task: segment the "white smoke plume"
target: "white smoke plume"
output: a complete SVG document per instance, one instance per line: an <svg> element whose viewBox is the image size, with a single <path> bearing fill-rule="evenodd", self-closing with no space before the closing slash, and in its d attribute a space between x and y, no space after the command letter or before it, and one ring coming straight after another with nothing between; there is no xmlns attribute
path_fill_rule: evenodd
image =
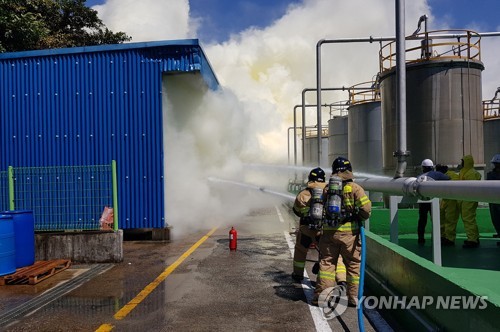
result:
<svg viewBox="0 0 500 332"><path fill-rule="evenodd" d="M197 21L189 18L189 2L186 0L143 0L139 1L133 0L107 0L104 4L91 7L98 11L98 15L110 30L115 31L123 31L133 38L133 42L162 40L174 40L179 39L194 38L198 26Z"/></svg>
<svg viewBox="0 0 500 332"><path fill-rule="evenodd" d="M291 5L284 16L263 29L250 28L219 44L201 44L224 90L217 92L208 92L190 112L183 112L176 102L171 116L191 114L192 118L170 123L169 139L177 141L176 148L166 152L167 184L172 190L189 189L177 196L190 198L176 201L166 188L167 210L172 212L167 221L175 227L194 225L187 220L194 221L224 208L220 197L212 193L206 180L201 188L195 189L196 183L210 176L219 176L223 178L242 178L245 163L287 164L287 128L293 125L293 107L301 102L301 93L304 88L314 88L316 84L316 44L321 39L382 37L395 35L395 2L384 0L359 0L343 1L321 0L305 0L298 5ZM196 38L201 18L191 17L188 0L107 0L105 4L94 7L105 24L114 31L124 31L133 37L132 41L169 40ZM355 43L349 44L328 44L322 46L322 87L346 87L372 80L379 70L378 61L379 43ZM483 61L486 67L483 77L483 99L489 98L500 84L499 44L497 39L483 43ZM448 22L435 22L427 0L406 1L406 35L411 34L416 28L419 17L426 13L429 17L429 29L449 28ZM332 103L348 99L346 92L326 93L322 95L323 103ZM287 172L269 172L274 178L267 180L269 184L287 180ZM306 112L306 125L316 124L315 107ZM316 94L310 93L305 101L309 104L316 104ZM326 112L323 117L325 123L329 116ZM233 200L232 206L243 205ZM234 217L237 210L228 214ZM187 218L181 211L188 212Z"/></svg>

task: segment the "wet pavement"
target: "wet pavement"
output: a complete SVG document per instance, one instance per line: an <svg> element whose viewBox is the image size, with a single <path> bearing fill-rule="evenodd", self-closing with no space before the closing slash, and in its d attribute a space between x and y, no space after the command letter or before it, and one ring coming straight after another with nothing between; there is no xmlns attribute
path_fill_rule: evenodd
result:
<svg viewBox="0 0 500 332"><path fill-rule="evenodd" d="M288 206L272 203L268 207L253 211L234 225L238 232L238 250L230 251L228 246L229 225L221 225L207 238L208 228L170 242L124 241L124 262L119 264L76 265L35 285L9 285L0 287L0 331L218 331L222 330L245 331L358 331L356 308L349 308L340 316L326 321L322 316L320 308L309 306L307 302L311 294L315 276L309 271L313 263L308 263L309 274L312 280L305 279L303 284L294 283L290 277L292 267L291 248L295 239L290 233L294 228L297 219L288 213ZM365 317L365 331L376 331ZM199 246L192 250L193 245L202 238L206 239ZM314 260L316 251L311 249L309 259Z"/></svg>

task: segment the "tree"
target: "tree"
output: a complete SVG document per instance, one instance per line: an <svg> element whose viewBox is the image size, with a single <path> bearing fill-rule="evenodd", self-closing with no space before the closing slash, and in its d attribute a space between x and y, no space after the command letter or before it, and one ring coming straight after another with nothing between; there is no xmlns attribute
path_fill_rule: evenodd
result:
<svg viewBox="0 0 500 332"><path fill-rule="evenodd" d="M123 32L115 33L109 30L98 17L96 11L85 5L86 0L0 0L0 52L10 52L51 48L72 47L121 43L132 39Z"/></svg>

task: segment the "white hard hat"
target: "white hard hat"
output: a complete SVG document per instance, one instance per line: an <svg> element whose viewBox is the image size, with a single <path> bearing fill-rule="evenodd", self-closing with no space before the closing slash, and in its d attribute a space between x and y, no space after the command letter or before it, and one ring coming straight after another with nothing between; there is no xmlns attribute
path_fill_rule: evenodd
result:
<svg viewBox="0 0 500 332"><path fill-rule="evenodd" d="M500 154L495 154L497 155L494 155L490 162L493 163L500 163Z"/></svg>
<svg viewBox="0 0 500 332"><path fill-rule="evenodd" d="M429 159L424 159L421 164L422 167L434 167L433 161Z"/></svg>

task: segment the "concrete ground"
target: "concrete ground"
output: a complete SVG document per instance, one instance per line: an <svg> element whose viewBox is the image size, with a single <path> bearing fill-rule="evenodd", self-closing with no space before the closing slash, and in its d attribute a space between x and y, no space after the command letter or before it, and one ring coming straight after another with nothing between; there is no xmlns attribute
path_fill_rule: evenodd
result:
<svg viewBox="0 0 500 332"><path fill-rule="evenodd" d="M231 252L228 247L229 226L221 226L208 236L208 228L168 242L140 241L124 241L124 262L116 264L74 265L70 268L35 285L16 285L0 286L0 331L219 331L223 330L244 331L358 331L357 312L355 308L349 308L341 315L328 320L324 318L320 308L310 306L307 299L311 297L315 277L310 271L312 263L307 266L311 280L306 278L302 284L294 283L290 276L292 268L291 247L296 239L288 234L295 228L296 217L289 215L287 207L278 204L254 211L234 224L238 232L238 249ZM376 328L364 317L365 331L391 330L382 320ZM310 250L310 258L314 260L315 250Z"/></svg>

